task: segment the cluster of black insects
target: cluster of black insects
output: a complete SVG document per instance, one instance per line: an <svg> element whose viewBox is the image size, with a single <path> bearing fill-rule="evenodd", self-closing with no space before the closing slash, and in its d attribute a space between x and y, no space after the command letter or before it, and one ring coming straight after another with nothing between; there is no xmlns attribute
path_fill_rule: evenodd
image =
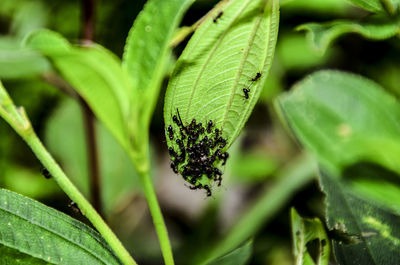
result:
<svg viewBox="0 0 400 265"><path fill-rule="evenodd" d="M178 148L169 147L169 152L172 162L171 167L175 173L180 172L183 178L188 182L192 184L189 188L193 190L198 189L205 189L208 197L212 195L211 186L201 184L200 181L204 175L210 180L215 181L220 187L222 180L222 173L218 166L221 161L223 166L230 155L222 150L227 144L226 139L222 137L222 133L220 129L216 128L214 122L210 119L205 127L202 123L197 123L194 118L189 125L184 125L177 108L177 115L173 115L173 122L179 127L179 132L175 132L171 124L167 128L168 136L171 141L175 140Z"/></svg>

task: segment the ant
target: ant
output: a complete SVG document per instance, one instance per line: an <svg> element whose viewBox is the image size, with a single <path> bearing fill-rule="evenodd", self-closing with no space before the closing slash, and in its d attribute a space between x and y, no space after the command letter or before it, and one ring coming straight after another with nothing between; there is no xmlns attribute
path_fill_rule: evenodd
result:
<svg viewBox="0 0 400 265"><path fill-rule="evenodd" d="M248 88L243 88L243 91L245 99L249 99L249 95L250 89Z"/></svg>
<svg viewBox="0 0 400 265"><path fill-rule="evenodd" d="M169 125L167 129L169 135L169 139L172 140L174 139L174 133L173 129L171 125Z"/></svg>
<svg viewBox="0 0 400 265"><path fill-rule="evenodd" d="M210 133L211 133L211 129L213 126L214 125L212 120L209 120L208 124L207 125L207 132Z"/></svg>
<svg viewBox="0 0 400 265"><path fill-rule="evenodd" d="M257 72L255 77L250 80L250 81L254 82L258 80L262 75L260 72Z"/></svg>
<svg viewBox="0 0 400 265"><path fill-rule="evenodd" d="M172 161L170 165L172 169L175 174L178 174L178 169L176 167L175 163L173 162Z"/></svg>
<svg viewBox="0 0 400 265"><path fill-rule="evenodd" d="M220 19L223 14L223 11L220 11L217 15L213 20L214 24L215 23Z"/></svg>
<svg viewBox="0 0 400 265"><path fill-rule="evenodd" d="M207 191L207 195L208 197L212 196L212 193L210 187L207 185L205 185L203 186L206 191Z"/></svg>
<svg viewBox="0 0 400 265"><path fill-rule="evenodd" d="M78 206L76 202L72 201L70 201L69 205L68 203L68 207L69 207L77 214L82 214L82 213Z"/></svg>
<svg viewBox="0 0 400 265"><path fill-rule="evenodd" d="M49 171L45 168L44 167L41 171L42 175L47 179L50 179L52 176Z"/></svg>

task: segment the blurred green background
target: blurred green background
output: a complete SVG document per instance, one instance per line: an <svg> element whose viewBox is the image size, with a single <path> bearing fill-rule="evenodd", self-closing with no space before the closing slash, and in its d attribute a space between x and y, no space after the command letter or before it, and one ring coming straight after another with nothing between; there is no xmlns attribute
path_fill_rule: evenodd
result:
<svg viewBox="0 0 400 265"><path fill-rule="evenodd" d="M276 95L290 88L292 84L313 71L328 68L349 71L370 77L388 89L395 95L399 95L400 70L393 62L398 61L398 43L391 41L372 42L354 34L346 35L338 40L322 55L313 50L304 33L294 31L295 27L305 22L322 22L340 18L361 18L367 13L350 5L344 0L287 0L282 2L279 35L273 67L260 99L241 136L230 150L231 157L225 168L223 186L210 198L200 191L191 191L184 185L184 181L170 170L164 135L164 126L162 118L163 97L169 76L166 76L151 127L153 174L157 192L172 242L177 264L189 264L192 257L210 242L228 230L248 207L262 194L276 183L280 170L300 154L300 149L282 126L273 109L272 102ZM81 2L76 0L1 0L0 5L0 77L16 104L25 107L36 131L47 147L84 194L89 195L87 155L82 109L77 100L47 81L54 76L48 62L35 53L23 49L21 44L27 33L39 28L49 28L60 33L76 44L80 40ZM110 134L101 124L97 124L102 196L105 215L108 222L140 264L161 264L162 260L156 236L135 170L122 150ZM4 121L0 119L0 186L31 197L86 222L84 218L68 207L69 200L52 180L45 179L41 174L41 166L30 150ZM249 264L264 264L279 265L292 264L289 210L294 205L305 216L323 216L322 197L317 184L314 180L292 195L290 200L271 218L266 220L254 239L254 252ZM145 0L97 0L96 6L95 40L121 57L127 34L135 18L144 5ZM218 1L198 0L186 14L182 25L192 25L215 5ZM171 59L171 69L186 43L182 43L174 51L175 57Z"/></svg>

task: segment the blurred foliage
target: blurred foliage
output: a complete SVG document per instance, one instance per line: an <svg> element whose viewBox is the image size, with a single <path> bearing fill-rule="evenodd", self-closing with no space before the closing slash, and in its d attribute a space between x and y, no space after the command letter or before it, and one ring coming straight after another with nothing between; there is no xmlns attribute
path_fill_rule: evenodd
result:
<svg viewBox="0 0 400 265"><path fill-rule="evenodd" d="M363 1L329 0L282 0L280 25L277 48L272 69L255 110L231 153L232 157L226 167L224 185L218 193L222 198L204 200L204 194L191 193L206 206L199 215L192 218L186 217L189 210L173 208L166 200L161 202L175 249L177 260L188 263L194 254L208 248L209 243L221 238L229 222L220 217L222 211L228 211L233 216L240 216L271 189L281 195L273 183L285 183L278 172L298 154L298 147L283 131L271 105L276 96L306 75L320 69L331 68L354 72L370 77L384 87L379 89L400 98L400 73L396 62L400 60L398 38L385 38L394 35L392 31L378 42L366 39L356 34L366 32L360 23L369 13L354 5ZM17 105L24 105L35 129L72 179L86 195L89 191L85 139L81 110L75 100L55 86L45 82L43 74L51 71L48 61L37 54L20 46L26 35L33 30L40 28L48 28L60 33L72 43L79 43L81 6L79 1L45 0L1 0L0 5L0 76ZM102 196L107 215L126 244L139 259L139 264L160 264L159 251L145 204L137 202L142 198L136 173L125 154L105 128L98 124L99 145L103 186ZM362 178L351 169L344 169L344 176L354 176L343 181L326 175L324 191L335 206L328 211L339 211L344 203L337 194L338 186L346 185L346 192L351 192L352 202L374 212L374 219L369 218L362 225L384 237L396 238L397 229L392 228L391 233L387 234L388 226L383 226L379 218L399 213L397 177L392 171L382 174L382 170L363 172ZM24 144L1 119L0 124L0 186L48 203L58 209L65 210L68 201L60 197L60 192L53 182L41 176L39 164ZM292 264L289 215L290 206L295 204L301 215L323 216L323 209L313 201L321 194L315 186L304 187L307 192L289 202L284 200L271 216L261 218L258 230L253 241L253 254L248 264L268 264L275 265ZM138 12L142 9L145 1L102 0L97 2L96 31L95 38L97 42L121 57L126 37ZM163 181L172 173L168 166L160 99L151 126L151 138L154 145L153 157L156 162L152 165L159 193L166 193L173 198L184 199L180 191L175 189L169 192ZM323 55L313 49L303 32L296 32L295 27L311 22L318 27L308 28L328 41L329 45L321 45L326 49ZM211 9L217 1L204 0L195 2L184 17L183 25L189 26ZM386 114L379 115L371 110L364 115L369 121L373 118L381 122ZM378 10L383 17L387 12L379 4L368 11ZM344 210L340 212L347 229L348 213ZM383 126L378 125L373 128L361 129L362 134ZM228 192L233 192L238 199L229 201ZM180 54L183 43L174 50L177 58ZM350 156L341 152L337 156L339 160ZM358 96L350 102L359 104L362 99ZM186 208L192 208L196 205L188 200ZM287 200L300 191L290 191ZM338 96L329 96L327 100L339 100ZM373 178L377 173L385 178L381 180ZM348 252L347 246L334 251ZM171 57L169 68L175 63L175 58ZM242 224L246 230L254 224ZM388 144L388 150L393 149L394 144ZM297 110L299 116L304 116L304 112ZM346 127L342 127L340 132L346 133ZM336 228L333 220L329 228ZM339 128L332 125L333 133ZM340 23L331 23L340 18Z"/></svg>

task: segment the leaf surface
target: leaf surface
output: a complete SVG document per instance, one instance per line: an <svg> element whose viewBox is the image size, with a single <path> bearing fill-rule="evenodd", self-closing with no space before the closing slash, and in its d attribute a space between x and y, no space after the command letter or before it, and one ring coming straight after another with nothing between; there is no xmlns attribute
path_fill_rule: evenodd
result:
<svg viewBox="0 0 400 265"><path fill-rule="evenodd" d="M236 249L219 258L218 258L211 262L206 265L245 265L250 258L252 253L253 244L253 240L249 240L249 241L240 246Z"/></svg>
<svg viewBox="0 0 400 265"><path fill-rule="evenodd" d="M276 103L278 111L296 137L304 146L315 154L323 167L337 173L347 166L357 162L369 162L378 164L400 174L400 106L397 100L386 92L377 84L363 77L347 73L327 70L314 73L296 84L289 93L280 96Z"/></svg>
<svg viewBox="0 0 400 265"><path fill-rule="evenodd" d="M0 189L0 244L6 247L0 258L4 260L17 256L22 259L26 259L28 255L41 261L34 264L122 264L99 234L92 229L80 222L68 216L26 197L4 189ZM17 250L23 254L19 255L16 251Z"/></svg>
<svg viewBox="0 0 400 265"><path fill-rule="evenodd" d="M127 146L127 132L125 123L125 119L129 110L128 92L131 85L131 81L126 73L121 67L120 63L117 57L107 50L98 45L83 47L76 47L69 44L68 41L58 34L47 30L42 30L36 32L29 36L26 42L28 46L35 48L41 52L50 59L54 66L60 73L85 100L96 115L106 126L123 146Z"/></svg>
<svg viewBox="0 0 400 265"><path fill-rule="evenodd" d="M168 86L165 98L164 115L165 125L174 125L172 119L178 110L184 124L188 124L194 119L204 124L210 120L214 121L216 127L221 129L223 137L227 138L228 148L237 136L248 118L260 94L272 62L278 29L279 9L279 2L275 0L265 1L238 1L232 0L215 10L211 18L203 22L193 35L178 61ZM244 97L243 88L250 89L249 98ZM258 72L262 75L255 81L250 80L256 78ZM169 146L176 144L167 138Z"/></svg>
<svg viewBox="0 0 400 265"><path fill-rule="evenodd" d="M399 216L395 215L360 198L351 191L336 177L323 172L320 177L322 189L326 195L327 215L327 225L333 236L333 249L337 260L341 265L354 264L372 265L385 264L400 264L400 255L398 251L398 247L400 243L400 229Z"/></svg>

